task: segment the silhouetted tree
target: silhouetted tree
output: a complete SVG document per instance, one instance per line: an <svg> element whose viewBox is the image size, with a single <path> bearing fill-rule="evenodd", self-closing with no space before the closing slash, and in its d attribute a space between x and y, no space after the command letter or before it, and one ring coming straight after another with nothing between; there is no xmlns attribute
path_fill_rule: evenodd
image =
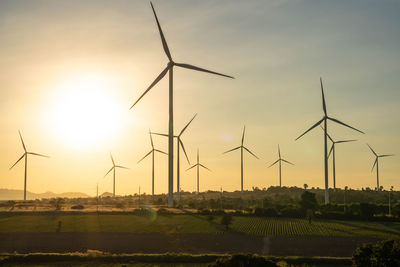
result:
<svg viewBox="0 0 400 267"><path fill-rule="evenodd" d="M232 214L230 214L227 213L223 215L221 219L221 224L226 226L226 230L230 229L229 228L230 223L231 224L233 219L231 215Z"/></svg>
<svg viewBox="0 0 400 267"><path fill-rule="evenodd" d="M313 212L314 211L318 208L318 204L317 202L315 193L310 192L308 191L304 191L301 196L300 204L303 210L306 211L310 208Z"/></svg>

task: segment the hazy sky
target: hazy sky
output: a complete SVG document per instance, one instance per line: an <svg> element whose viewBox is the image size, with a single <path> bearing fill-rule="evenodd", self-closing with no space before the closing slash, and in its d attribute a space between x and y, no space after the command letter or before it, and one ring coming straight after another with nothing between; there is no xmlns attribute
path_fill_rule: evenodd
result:
<svg viewBox="0 0 400 267"><path fill-rule="evenodd" d="M174 90L175 133L179 131L194 114L199 114L182 137L191 160L195 164L196 149L200 148L200 160L213 171L201 171L200 190L240 190L240 151L222 155L224 151L239 145L244 123L247 129L245 143L261 160L246 154L244 188L265 187L278 184L278 167L266 168L277 159L277 146L279 142L284 157L297 165L283 167L283 185L323 187L323 133L317 128L295 143L294 139L322 117L322 110L319 77L323 78L328 111L330 115L366 132L365 136L330 122L329 132L336 139L359 139L354 143L338 145L336 151L337 187L376 187L376 175L370 172L374 159L365 143L370 143L379 154L399 154L400 80L400 1L327 1L287 0L269 1L153 1L173 57L178 62L188 63L235 76L233 80L198 72L174 68ZM94 195L97 181L101 192L112 191L112 176L103 177L111 166L110 150L118 163L132 169L117 171L117 194L134 194L140 185L143 191L151 193L151 158L136 164L150 149L148 130L166 132L168 116L168 78L161 81L133 110L128 109L167 64L150 4L146 1L122 0L109 1L1 0L0 9L0 188L23 189L23 161L10 171L10 167L23 153L17 130L22 132L28 150L49 155L51 159L31 157L28 163L28 190L34 192L52 191L56 192L79 191ZM400 188L399 156L380 160L381 186ZM167 156L156 155L156 193L167 192ZM181 188L186 191L194 191L196 187L196 174L182 158ZM153 137L158 149L167 150L167 140L162 137Z"/></svg>

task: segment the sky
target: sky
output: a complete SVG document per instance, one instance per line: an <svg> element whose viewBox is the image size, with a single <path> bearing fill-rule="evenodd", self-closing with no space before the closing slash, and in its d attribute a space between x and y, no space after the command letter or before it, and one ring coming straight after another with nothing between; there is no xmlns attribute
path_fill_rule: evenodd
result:
<svg viewBox="0 0 400 267"><path fill-rule="evenodd" d="M336 145L336 182L338 187L363 188L376 186L376 173L370 172L375 158L366 146L368 142L379 154L397 154L380 161L380 185L400 189L399 165L400 69L400 1L338 0L201 1L155 0L154 5L174 60L195 65L234 76L235 80L179 68L174 68L174 121L177 134L197 112L197 116L182 137L192 165L196 162L196 148L200 148L200 161L213 171L200 171L200 191L221 189L231 191L240 189L240 152L222 153L240 145L243 126L246 125L245 146L258 156L259 160L246 153L244 159L244 189L260 188L279 185L277 166L267 167L278 158L277 145L281 147L282 156L296 165L283 165L282 182L284 186L324 187L323 168L323 131L317 128L297 141L294 140L323 116L319 78L323 78L328 114L363 131L364 135L332 123L328 124L329 133L335 140L358 139L353 143ZM151 193L151 158L138 162L151 148L148 130L166 133L168 124L168 78L164 77L132 110L128 109L165 67L168 59L164 53L150 3L146 1L124 0L107 1L95 0L1 0L0 8L0 188L23 189L24 161L9 170L11 166L24 153L18 133L20 129L28 150L50 156L50 158L29 156L27 190L33 192L82 192L95 196L97 182L100 192L112 192L112 176L103 177L112 166L110 152L118 164L128 166L129 170L117 170L116 193L122 196L137 193L140 185L142 192ZM155 193L167 193L167 155L157 154L156 159ZM196 188L196 170L185 171L190 165L181 157L181 189L193 192ZM156 148L167 152L167 138L153 136ZM330 161L329 182L332 187L332 170Z"/></svg>

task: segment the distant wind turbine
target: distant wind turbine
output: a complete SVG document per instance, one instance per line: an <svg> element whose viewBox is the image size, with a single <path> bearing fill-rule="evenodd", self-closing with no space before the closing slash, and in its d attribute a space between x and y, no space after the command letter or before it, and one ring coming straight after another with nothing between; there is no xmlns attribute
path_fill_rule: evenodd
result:
<svg viewBox="0 0 400 267"><path fill-rule="evenodd" d="M173 61L172 57L162 30L154 8L152 2L151 5L156 21L160 35L164 51L169 60L169 61L166 67L150 85L131 107L131 109L139 102L150 89L154 86L169 72L169 117L168 144L168 204L171 208L173 205L173 137L174 133L173 126L173 67L176 66L188 69L199 71L231 78L233 79L234 77L223 74L205 69L194 66L189 64L181 63L177 63Z"/></svg>
<svg viewBox="0 0 400 267"><path fill-rule="evenodd" d="M328 158L327 137L327 121L330 120L354 130L364 134L365 133L336 119L328 116L327 111L325 100L323 87L322 78L320 78L321 89L322 95L322 105L324 113L324 114L323 118L316 123L310 128L305 132L295 139L296 140L297 140L310 131L319 125L323 122L324 124L324 158L325 186L325 204L329 203L329 193L328 188L329 190L328 179Z"/></svg>
<svg viewBox="0 0 400 267"><path fill-rule="evenodd" d="M385 157L394 156L394 154L378 155L372 148L369 144L367 144L370 149L375 156L376 158L375 160L372 168L371 170L372 172L374 168L376 165L377 181L377 189L378 191L380 187L379 186L379 158Z"/></svg>
<svg viewBox="0 0 400 267"><path fill-rule="evenodd" d="M280 188L282 186L281 179L281 163L284 162L289 164L294 165L294 164L282 158L281 157L280 148L278 144L278 156L279 156L278 160L271 164L268 168L269 168L276 164L277 163L279 163L279 184Z"/></svg>
<svg viewBox="0 0 400 267"><path fill-rule="evenodd" d="M48 156L32 152L28 152L25 145L21 134L19 130L19 135L21 140L24 151L24 153L10 168L10 170L20 161L24 158L25 158L25 163L24 182L24 201L26 201L26 197L27 179L27 169L28 155L32 155L44 157L50 158Z"/></svg>
<svg viewBox="0 0 400 267"><path fill-rule="evenodd" d="M177 140L177 200L180 201L180 149L181 147L186 157L188 163L190 166L190 162L188 157L183 143L181 137L184 132L194 119L197 115L196 113L194 116L186 125L181 131L178 135L174 135L174 139L175 137ZM151 133L153 134L168 137L168 134L155 133Z"/></svg>
<svg viewBox="0 0 400 267"><path fill-rule="evenodd" d="M151 154L152 154L152 197L154 197L154 175L155 157L155 152L158 152L166 155L168 154L164 152L154 148L154 142L153 144L152 134L150 130L149 131L150 139L152 148L150 152L149 152L141 159L137 162L139 163L143 160L148 156Z"/></svg>
<svg viewBox="0 0 400 267"><path fill-rule="evenodd" d="M336 144L351 142L358 141L356 140L346 140L334 141L328 133L327 132L327 137L329 138L332 143L332 145L328 155L328 159L331 155L333 156L332 161L333 177L333 181L334 191L336 191L336 171L335 164L336 166L335 159L335 150ZM323 127L321 125L321 127L323 131Z"/></svg>
<svg viewBox="0 0 400 267"><path fill-rule="evenodd" d="M241 149L241 191L243 194L243 150L245 150L256 158L259 159L258 157L242 144L244 144L245 131L245 127L244 125L242 136L241 145L237 147L227 151L222 154L225 154L231 152L238 149Z"/></svg>
<svg viewBox="0 0 400 267"><path fill-rule="evenodd" d="M116 168L130 169L128 168L123 166L117 165L115 163L111 153L110 154L111 160L113 165L109 171L108 171L104 177L106 177L112 170L113 172L113 197L115 197L115 182L116 172Z"/></svg>
<svg viewBox="0 0 400 267"><path fill-rule="evenodd" d="M186 170L187 171L195 167L197 167L197 194L199 194L199 171L200 167L201 167L209 171L211 171L210 169L203 165L199 162L199 148L197 151L197 163Z"/></svg>

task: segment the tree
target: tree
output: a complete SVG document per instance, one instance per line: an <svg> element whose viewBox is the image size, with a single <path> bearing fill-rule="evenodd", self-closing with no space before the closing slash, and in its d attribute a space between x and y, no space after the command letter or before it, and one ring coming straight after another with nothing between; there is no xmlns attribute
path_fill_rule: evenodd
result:
<svg viewBox="0 0 400 267"><path fill-rule="evenodd" d="M318 204L317 202L315 193L310 192L308 191L304 191L301 196L300 204L303 210L306 211L310 208L313 212L314 211L318 208Z"/></svg>
<svg viewBox="0 0 400 267"><path fill-rule="evenodd" d="M304 184L304 189L307 190L308 186L308 184Z"/></svg>
<svg viewBox="0 0 400 267"><path fill-rule="evenodd" d="M223 215L221 219L221 224L226 226L226 230L230 229L229 228L230 223L231 225L233 218L231 217L233 216L227 213Z"/></svg>
<svg viewBox="0 0 400 267"><path fill-rule="evenodd" d="M396 266L400 266L400 240L387 240L385 241L381 241L374 245L370 244L364 244L358 247L353 254L352 258L353 266L366 267L372 266L377 267Z"/></svg>

